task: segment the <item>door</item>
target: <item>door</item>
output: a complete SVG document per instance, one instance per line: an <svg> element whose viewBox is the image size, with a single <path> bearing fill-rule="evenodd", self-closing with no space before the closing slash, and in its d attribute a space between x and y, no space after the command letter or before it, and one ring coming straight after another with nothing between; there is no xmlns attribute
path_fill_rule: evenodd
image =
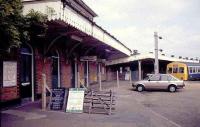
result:
<svg viewBox="0 0 200 127"><path fill-rule="evenodd" d="M151 77L150 75L149 82L148 80L145 86L145 88L152 89L159 89L159 87L160 75L152 75Z"/></svg>
<svg viewBox="0 0 200 127"><path fill-rule="evenodd" d="M52 56L52 62L53 60L52 65L52 88L58 88L58 57L54 56Z"/></svg>
<svg viewBox="0 0 200 127"><path fill-rule="evenodd" d="M161 76L159 84L160 88L161 89L167 89L169 84L169 76L164 74L162 75Z"/></svg>
<svg viewBox="0 0 200 127"><path fill-rule="evenodd" d="M73 60L71 63L71 75L72 73L71 77L71 81L72 85L71 83L72 87L72 88L76 88L78 83L78 77L77 79L78 72L77 74L78 70L78 66L77 63Z"/></svg>
<svg viewBox="0 0 200 127"><path fill-rule="evenodd" d="M32 64L31 66L31 58L32 54L30 52L28 48L22 48L21 51L20 67L20 95L22 99L25 98L29 98L32 96L32 92L31 75L32 73L31 68Z"/></svg>

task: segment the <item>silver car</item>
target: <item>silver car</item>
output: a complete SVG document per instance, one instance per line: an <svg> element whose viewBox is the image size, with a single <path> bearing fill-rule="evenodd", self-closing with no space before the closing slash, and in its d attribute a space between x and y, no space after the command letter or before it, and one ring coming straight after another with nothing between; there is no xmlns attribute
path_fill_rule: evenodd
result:
<svg viewBox="0 0 200 127"><path fill-rule="evenodd" d="M133 88L134 88L138 91L141 92L147 89L165 89L171 92L175 92L176 90L184 87L185 85L183 81L178 79L175 77L169 74L149 74L147 78L144 80L139 81L132 84Z"/></svg>

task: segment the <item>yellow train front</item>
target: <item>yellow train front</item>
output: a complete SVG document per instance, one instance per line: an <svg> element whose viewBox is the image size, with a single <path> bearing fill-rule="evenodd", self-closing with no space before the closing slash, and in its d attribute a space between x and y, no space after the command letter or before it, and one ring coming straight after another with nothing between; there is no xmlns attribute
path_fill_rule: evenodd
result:
<svg viewBox="0 0 200 127"><path fill-rule="evenodd" d="M167 73L170 74L171 74L176 77L182 80L200 80L200 63L189 63L175 62L171 62L173 63L169 63L167 66Z"/></svg>

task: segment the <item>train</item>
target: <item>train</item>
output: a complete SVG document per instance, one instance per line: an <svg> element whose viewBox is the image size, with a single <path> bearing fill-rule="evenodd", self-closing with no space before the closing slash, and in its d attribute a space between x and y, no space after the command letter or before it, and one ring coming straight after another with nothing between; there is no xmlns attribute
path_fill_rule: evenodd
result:
<svg viewBox="0 0 200 127"><path fill-rule="evenodd" d="M176 62L172 62L168 64L167 65L167 74L171 74L179 79L184 80L200 80L200 63L192 63Z"/></svg>

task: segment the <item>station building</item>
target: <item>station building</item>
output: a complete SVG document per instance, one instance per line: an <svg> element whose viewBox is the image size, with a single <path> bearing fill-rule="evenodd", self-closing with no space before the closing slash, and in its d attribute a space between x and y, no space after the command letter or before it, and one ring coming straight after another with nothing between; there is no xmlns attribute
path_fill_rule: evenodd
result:
<svg viewBox="0 0 200 127"><path fill-rule="evenodd" d="M116 73L118 70L119 74L119 79L122 80L126 80L135 81L143 79L148 75L146 74L150 74L154 73L154 68L155 54L151 53L141 54L138 53L136 54L126 57L113 60L109 60L106 62L106 66L108 70L110 70L108 74L109 74L109 79L112 80L116 79ZM171 57L163 55L164 54L159 54L158 58L159 60L159 72L164 74L165 73L166 73L167 68L167 64L171 63L172 62L194 63L199 63L199 61L197 60L191 60L180 58Z"/></svg>
<svg viewBox="0 0 200 127"><path fill-rule="evenodd" d="M27 14L32 9L48 15L48 30L46 36L38 35L38 38L22 45L21 48L12 48L10 53L1 53L0 62L0 80L1 102L9 102L14 100L27 101L33 101L41 96L43 80L43 76L45 75L46 82L50 89L59 87L72 88L80 87L81 83L87 86L91 84L96 83L100 80L102 81L107 80L107 75L108 71L106 68L105 61L125 57L131 55L131 50L113 36L108 32L94 22L94 18L98 15L81 0L23 0L24 9L22 13Z"/></svg>

